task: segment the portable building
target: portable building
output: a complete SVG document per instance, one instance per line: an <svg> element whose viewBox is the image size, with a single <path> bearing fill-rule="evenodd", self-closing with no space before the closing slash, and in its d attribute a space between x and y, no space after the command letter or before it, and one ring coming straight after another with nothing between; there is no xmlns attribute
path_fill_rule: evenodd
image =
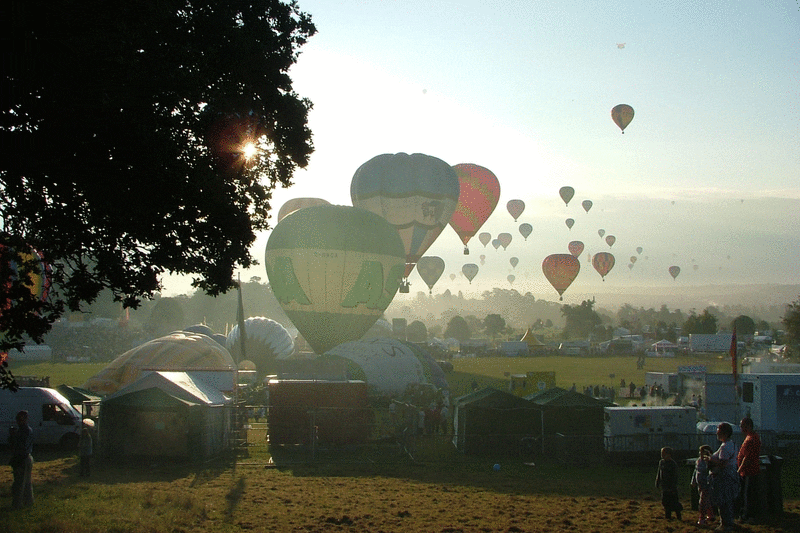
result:
<svg viewBox="0 0 800 533"><path fill-rule="evenodd" d="M732 337L732 333L722 333L718 334L689 334L689 349L693 352L726 352L730 349Z"/></svg>
<svg viewBox="0 0 800 533"><path fill-rule="evenodd" d="M756 428L781 433L789 433L800 434L800 374L776 373L778 374L744 374L739 376L739 385L741 389L741 416L750 416L753 420Z"/></svg>
<svg viewBox="0 0 800 533"><path fill-rule="evenodd" d="M677 450L688 450L694 448L697 418L697 410L693 407L665 406L654 406L652 407L605 407L604 412L604 425L605 449L610 452L643 451L656 451L665 446L670 446Z"/></svg>
<svg viewBox="0 0 800 533"><path fill-rule="evenodd" d="M98 447L101 454L107 457L128 457L132 456L167 457L195 460L208 458L225 450L231 441L233 404L231 399L212 386L184 372L172 372L165 371L149 373L101 401L98 425Z"/></svg>
<svg viewBox="0 0 800 533"><path fill-rule="evenodd" d="M541 435L541 421L540 408L533 403L509 393L492 388L485 388L458 398L454 401L454 443L459 450L466 454L488 454L507 455L520 452L524 439Z"/></svg>
<svg viewBox="0 0 800 533"><path fill-rule="evenodd" d="M706 420L719 421L729 420L736 421L740 420L740 411L738 403L738 396L732 373L713 374L708 372L705 376L705 384L701 407Z"/></svg>

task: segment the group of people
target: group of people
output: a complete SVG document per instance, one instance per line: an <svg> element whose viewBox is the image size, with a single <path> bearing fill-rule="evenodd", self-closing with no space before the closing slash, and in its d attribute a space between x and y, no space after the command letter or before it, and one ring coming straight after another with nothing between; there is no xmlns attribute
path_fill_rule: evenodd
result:
<svg viewBox="0 0 800 533"><path fill-rule="evenodd" d="M731 439L733 429L730 424L722 423L718 426L717 437L721 444L714 453L707 444L700 447L699 454L691 480L691 485L697 488L699 493L699 510L698 525L709 525L715 521L715 510L719 513L720 523L717 529L723 531L733 530L735 524L734 517L738 502L740 505L740 521L744 523L752 522L758 513L757 488L757 477L760 471L760 436L755 432L752 418L744 417L739 424L745 438L739 450ZM677 464L672 457L673 451L669 446L661 449L661 458L656 479L656 487L662 490L662 504L666 519L671 519L673 512L679 521L683 507L678 496Z"/></svg>
<svg viewBox="0 0 800 533"><path fill-rule="evenodd" d="M23 410L18 412L15 418L17 426L9 429L8 441L11 451L11 456L9 463L13 471L12 494L12 508L16 509L33 505L34 501L32 479L34 433L28 422L29 413ZM89 428L84 426L81 433L78 446L80 457L79 476L84 477L90 476L90 466L92 454L92 437Z"/></svg>

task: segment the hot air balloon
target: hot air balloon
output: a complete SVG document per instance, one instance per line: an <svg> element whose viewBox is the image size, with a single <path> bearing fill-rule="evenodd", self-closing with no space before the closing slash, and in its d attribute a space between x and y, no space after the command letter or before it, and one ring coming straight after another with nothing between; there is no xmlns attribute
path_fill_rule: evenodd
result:
<svg viewBox="0 0 800 533"><path fill-rule="evenodd" d="M561 301L563 299L563 294L575 279L580 270L580 263L576 257L570 254L553 254L546 257L542 264L542 269L545 276L558 293Z"/></svg>
<svg viewBox="0 0 800 533"><path fill-rule="evenodd" d="M632 270L633 266L634 267L633 263L629 263L628 266L629 270Z"/></svg>
<svg viewBox="0 0 800 533"><path fill-rule="evenodd" d="M433 256L424 256L417 262L417 270L422 279L429 286L429 293L432 293L432 289L435 284L443 273L445 266L443 259Z"/></svg>
<svg viewBox="0 0 800 533"><path fill-rule="evenodd" d="M492 240L492 246L497 250L501 245L501 243L499 239L497 238Z"/></svg>
<svg viewBox="0 0 800 533"><path fill-rule="evenodd" d="M512 240L512 235L509 233L500 233L498 236L498 240L505 250L506 250Z"/></svg>
<svg viewBox="0 0 800 533"><path fill-rule="evenodd" d="M279 211L277 221L279 222L287 215L300 209L321 205L329 205L329 202L323 199L317 198L297 198L289 200L282 205Z"/></svg>
<svg viewBox="0 0 800 533"><path fill-rule="evenodd" d="M482 265L486 263L485 262L486 256L482 254L481 256L480 254L480 260Z"/></svg>
<svg viewBox="0 0 800 533"><path fill-rule="evenodd" d="M575 222L574 219L570 218L567 218L565 221L566 226L570 229L572 228Z"/></svg>
<svg viewBox="0 0 800 533"><path fill-rule="evenodd" d="M592 263L594 267L604 281L604 277L611 271L615 263L615 258L610 252L597 252L592 259Z"/></svg>
<svg viewBox="0 0 800 533"><path fill-rule="evenodd" d="M471 263L467 263L469 264L464 264L462 268L462 272L467 279L471 282L477 274L479 270L478 265Z"/></svg>
<svg viewBox="0 0 800 533"><path fill-rule="evenodd" d="M605 234L605 230L603 229L599 229L598 231L598 235L602 238Z"/></svg>
<svg viewBox="0 0 800 533"><path fill-rule="evenodd" d="M630 262L632 263L636 263L637 259L637 257L635 256L631 256L630 258Z"/></svg>
<svg viewBox="0 0 800 533"><path fill-rule="evenodd" d="M513 217L515 222L516 222L518 218L523 212L525 208L525 204L522 200L518 199L512 199L507 204L507 209L509 213Z"/></svg>
<svg viewBox="0 0 800 533"><path fill-rule="evenodd" d="M479 240L486 248L486 246L491 240L491 234L487 232L484 232L479 234Z"/></svg>
<svg viewBox="0 0 800 533"><path fill-rule="evenodd" d="M519 262L519 259L516 257L511 257L509 261L513 269L514 268L515 268Z"/></svg>
<svg viewBox="0 0 800 533"><path fill-rule="evenodd" d="M696 272L697 269L698 271L699 265L695 264L694 263L693 268Z"/></svg>
<svg viewBox="0 0 800 533"><path fill-rule="evenodd" d="M678 275L679 275L681 270L679 266L670 266L668 270L673 279L676 279Z"/></svg>
<svg viewBox="0 0 800 533"><path fill-rule="evenodd" d="M469 254L467 244L489 217L497 205L500 193L500 186L496 176L486 168L473 164L463 163L452 166L458 177L460 188L457 206L449 222L465 246L464 253Z"/></svg>
<svg viewBox="0 0 800 533"><path fill-rule="evenodd" d="M460 188L458 176L452 167L440 159L428 155L399 153L378 155L360 166L356 171L351 182L351 197L354 206L368 210L381 216L394 226L400 235L406 254L404 280L401 286L401 292L408 292L407 278L418 260L435 240L452 217L458 202Z"/></svg>
<svg viewBox="0 0 800 533"><path fill-rule="evenodd" d="M359 339L376 321L392 300L403 277L406 253L397 230L379 215L359 208L329 205L305 208L285 218L275 226L266 245L265 266L274 295L296 328L318 355L341 343Z"/></svg>
<svg viewBox="0 0 800 533"><path fill-rule="evenodd" d="M578 257L580 256L584 249L584 244L580 241L571 241L568 245L568 249L573 256Z"/></svg>
<svg viewBox="0 0 800 533"><path fill-rule="evenodd" d="M456 274L452 273L451 275L450 273L450 277L451 281L454 281L456 278Z"/></svg>
<svg viewBox="0 0 800 533"><path fill-rule="evenodd" d="M612 108L611 112L611 116L615 124L621 129L624 135L624 130L632 120L635 112L631 106L624 104L620 104Z"/></svg>
<svg viewBox="0 0 800 533"><path fill-rule="evenodd" d="M605 237L605 240L609 247L612 247L616 240L615 236L611 235L609 235Z"/></svg>
<svg viewBox="0 0 800 533"><path fill-rule="evenodd" d="M575 192L573 187L567 186L563 186L565 187L560 188L559 193L560 196L565 203L567 206L569 202L573 197Z"/></svg>
<svg viewBox="0 0 800 533"><path fill-rule="evenodd" d="M515 276L512 274L511 274L507 276L507 281L508 279L509 283L513 285L513 284L515 280Z"/></svg>
<svg viewBox="0 0 800 533"><path fill-rule="evenodd" d="M524 237L525 241L527 238L532 232L532 225L528 223L524 223L519 226L519 230L520 234Z"/></svg>
<svg viewBox="0 0 800 533"><path fill-rule="evenodd" d="M641 247L637 247L636 250L637 254L641 254L643 250L643 248Z"/></svg>
<svg viewBox="0 0 800 533"><path fill-rule="evenodd" d="M588 213L592 206L593 206L593 202L590 200L585 200L582 202L582 206L587 213Z"/></svg>

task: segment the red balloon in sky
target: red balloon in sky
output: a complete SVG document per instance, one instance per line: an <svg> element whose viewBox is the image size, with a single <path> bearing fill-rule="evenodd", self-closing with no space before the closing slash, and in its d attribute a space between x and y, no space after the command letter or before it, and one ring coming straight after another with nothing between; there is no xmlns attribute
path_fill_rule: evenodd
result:
<svg viewBox="0 0 800 533"><path fill-rule="evenodd" d="M604 278L611 270L615 264L615 258L610 252L599 252L594 255L592 259L592 263L594 267L604 280Z"/></svg>
<svg viewBox="0 0 800 533"><path fill-rule="evenodd" d="M575 279L580 270L580 263L576 257L570 254L553 254L546 257L542 264L542 269L545 276L560 296L560 300L563 300L563 294Z"/></svg>
<svg viewBox="0 0 800 533"><path fill-rule="evenodd" d="M569 252L574 256L578 258L584 249L584 244L580 241L571 241L568 246Z"/></svg>
<svg viewBox="0 0 800 533"><path fill-rule="evenodd" d="M465 253L468 253L467 244L493 212L498 202L500 194L500 186L497 177L489 170L481 166L469 163L463 163L452 166L459 178L460 189L458 203L449 223L454 229L465 246Z"/></svg>

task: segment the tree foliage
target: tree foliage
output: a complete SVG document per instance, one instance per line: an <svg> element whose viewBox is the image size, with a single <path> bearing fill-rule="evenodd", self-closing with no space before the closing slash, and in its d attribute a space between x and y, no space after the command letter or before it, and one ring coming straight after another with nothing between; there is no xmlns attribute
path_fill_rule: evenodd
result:
<svg viewBox="0 0 800 533"><path fill-rule="evenodd" d="M786 311L782 320L785 331L786 338L789 344L796 346L800 343L800 298L799 298L786 306Z"/></svg>
<svg viewBox="0 0 800 533"><path fill-rule="evenodd" d="M501 334L506 329L506 321L498 314L488 314L483 321L483 327L486 334L493 338L494 338Z"/></svg>
<svg viewBox="0 0 800 533"><path fill-rule="evenodd" d="M456 315L448 323L444 333L445 337L450 338L454 338L460 342L462 342L470 339L471 333L468 323L463 317Z"/></svg>
<svg viewBox="0 0 800 533"><path fill-rule="evenodd" d="M717 318L710 312L709 308L707 308L699 315L693 312L692 311L684 323L682 328L682 332L684 335L695 334L716 334L718 330Z"/></svg>
<svg viewBox="0 0 800 533"><path fill-rule="evenodd" d="M417 320L412 322L407 326L406 331L406 339L411 342L427 342L428 333L427 329L424 323Z"/></svg>
<svg viewBox="0 0 800 533"><path fill-rule="evenodd" d="M76 310L106 289L130 308L159 291L164 273L191 275L194 286L213 295L234 288L233 270L255 263L249 252L257 231L267 229L272 189L290 184L295 169L306 165L313 148L307 121L311 103L294 92L288 72L315 27L293 0L162 0L158 2L47 2L15 0L2 5L3 66L0 87L0 243L19 249L32 245L54 266L51 298L44 303L20 296L22 280L1 284L0 302L16 302L3 308L3 349L22 345L26 335L36 340L66 308ZM244 154L248 143L258 149L250 158Z"/></svg>
<svg viewBox="0 0 800 533"><path fill-rule="evenodd" d="M736 331L738 335L753 335L756 330L755 321L750 317L746 315L738 315L731 323L731 329Z"/></svg>
<svg viewBox="0 0 800 533"><path fill-rule="evenodd" d="M565 338L586 338L591 335L595 328L602 325L602 319L598 313L594 310L594 300L585 300L579 305L572 306L568 305L563 305L561 311L566 320L566 324L563 332Z"/></svg>

